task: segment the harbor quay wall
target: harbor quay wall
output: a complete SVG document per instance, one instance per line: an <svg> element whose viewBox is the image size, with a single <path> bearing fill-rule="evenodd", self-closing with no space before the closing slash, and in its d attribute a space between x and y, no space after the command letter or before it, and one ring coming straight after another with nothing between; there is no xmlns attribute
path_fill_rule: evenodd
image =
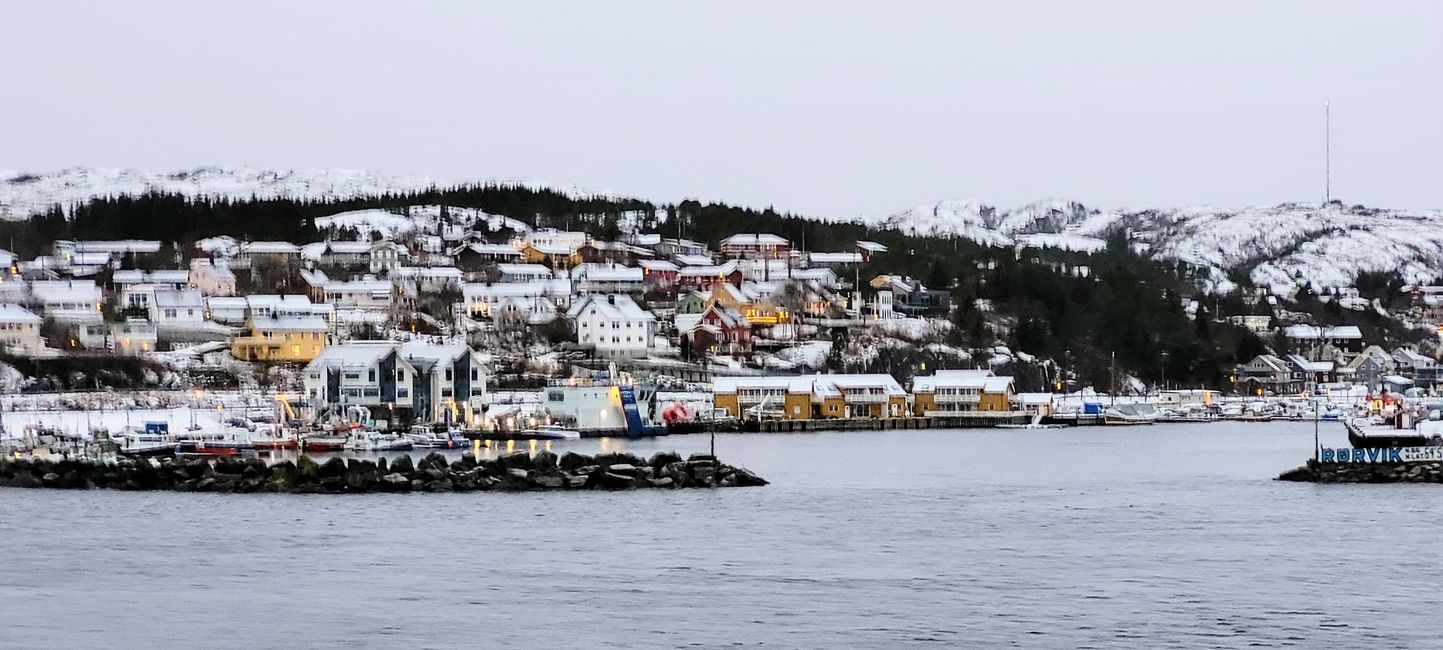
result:
<svg viewBox="0 0 1443 650"><path fill-rule="evenodd" d="M741 422L740 428L744 431L769 433L786 432L883 430L976 428L993 428L1003 424L1026 424L1031 418L1020 414L1001 414L964 417L931 416L927 417L867 418L791 420L785 419Z"/></svg>
<svg viewBox="0 0 1443 650"><path fill-rule="evenodd" d="M1320 462L1310 459L1302 466L1282 473L1277 480L1284 481L1324 483L1443 483L1443 462L1432 461L1424 462Z"/></svg>
<svg viewBox="0 0 1443 650"><path fill-rule="evenodd" d="M708 454L694 454L685 459L673 452L658 452L647 460L622 451L591 455L570 452L560 455L543 449L533 455L520 451L495 458L477 459L469 453L453 463L435 452L415 461L407 454L390 461L332 458L320 464L306 456L270 465L261 459L147 458L103 462L88 460L0 459L0 486L69 489L161 490L184 492L254 493L263 492L318 494L393 492L461 492L484 491L668 489L765 486L768 482L746 469L725 465Z"/></svg>

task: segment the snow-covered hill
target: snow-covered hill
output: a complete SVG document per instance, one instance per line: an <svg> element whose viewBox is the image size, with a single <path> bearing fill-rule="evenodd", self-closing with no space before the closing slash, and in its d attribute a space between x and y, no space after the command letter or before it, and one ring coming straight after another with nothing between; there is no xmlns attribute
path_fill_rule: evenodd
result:
<svg viewBox="0 0 1443 650"><path fill-rule="evenodd" d="M21 219L58 205L65 207L99 197L142 194L148 191L160 191L188 196L238 199L291 197L298 198L346 198L384 193L421 190L433 186L433 181L427 177L395 175L358 170L311 170L281 171L245 168L227 168L205 167L170 173L77 167L46 174L24 174L0 171L0 219Z"/></svg>
<svg viewBox="0 0 1443 650"><path fill-rule="evenodd" d="M1354 206L1290 203L1267 207L1230 208L1204 207L1127 210L1097 210L1075 202L1043 201L1007 210L972 200L927 203L871 222L917 234L956 235L987 244L1036 246L1090 251L1103 247L1107 232L1125 228L1136 248L1159 257L1177 259L1212 269L1218 288L1229 288L1225 270L1244 270L1256 284L1284 289L1308 283L1317 288L1349 286L1360 271L1398 271L1412 281L1428 281L1443 275L1443 212L1378 209Z"/></svg>
<svg viewBox="0 0 1443 650"><path fill-rule="evenodd" d="M327 169L290 170L208 167L172 172L153 172L125 169L75 167L48 173L28 173L0 170L0 219L22 219L56 205L67 207L99 197L142 194L148 191L176 193L186 196L231 199L264 198L339 199L423 190L438 185L458 184L423 176L400 175L372 171ZM610 194L572 185L554 184L532 179L489 178L462 180L473 183L492 183L554 190L574 196L605 196Z"/></svg>
<svg viewBox="0 0 1443 650"><path fill-rule="evenodd" d="M1136 248L1157 256L1178 259L1213 269L1217 286L1227 289L1226 270L1245 270L1255 283L1283 288L1307 282L1321 288L1347 285L1363 270L1398 270L1412 281L1429 281L1443 274L1443 211L1413 211L1296 203L1237 209L1208 207L1101 210L1072 201L1046 200L1006 209L969 199L925 204L867 222L923 235L956 235L998 246L1025 245L1084 251L1100 249L1109 231L1126 228ZM251 197L342 198L421 190L436 184L431 178L349 170L313 170L281 171L246 168L204 167L173 173L87 168L73 168L37 175L0 171L0 219L21 219L55 205L70 206L97 197L139 193L156 190L192 196L242 199ZM513 179L487 179L491 182L555 189L572 195L603 194L576 187ZM386 217L382 214L337 215L337 223Z"/></svg>

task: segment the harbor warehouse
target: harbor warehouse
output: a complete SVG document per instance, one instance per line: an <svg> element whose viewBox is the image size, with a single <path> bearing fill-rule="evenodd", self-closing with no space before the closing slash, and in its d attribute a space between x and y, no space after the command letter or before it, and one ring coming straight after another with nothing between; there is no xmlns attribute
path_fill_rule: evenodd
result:
<svg viewBox="0 0 1443 650"><path fill-rule="evenodd" d="M794 420L840 418L882 418L903 417L907 416L907 394L889 374L820 374L816 375L742 377L717 377L713 379L714 406L736 417L778 417Z"/></svg>

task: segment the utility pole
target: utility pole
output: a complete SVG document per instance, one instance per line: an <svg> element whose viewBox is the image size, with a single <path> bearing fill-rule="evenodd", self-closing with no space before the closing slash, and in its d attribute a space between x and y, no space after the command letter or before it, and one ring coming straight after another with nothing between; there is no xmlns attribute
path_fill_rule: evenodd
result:
<svg viewBox="0 0 1443 650"><path fill-rule="evenodd" d="M1319 461L1320 455L1319 428L1319 407L1316 394L1313 395L1314 413L1314 435L1315 439L1314 450L1314 460L1315 462Z"/></svg>
<svg viewBox="0 0 1443 650"><path fill-rule="evenodd" d="M1110 371L1110 389L1109 393L1110 397L1110 405L1115 405L1117 388L1116 377L1116 370L1115 351L1111 352Z"/></svg>

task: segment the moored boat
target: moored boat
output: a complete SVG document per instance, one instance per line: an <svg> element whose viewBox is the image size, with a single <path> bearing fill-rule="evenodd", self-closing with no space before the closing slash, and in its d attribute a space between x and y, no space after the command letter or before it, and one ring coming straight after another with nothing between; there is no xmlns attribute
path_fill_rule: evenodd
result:
<svg viewBox="0 0 1443 650"><path fill-rule="evenodd" d="M129 457L148 457L173 456L180 450L180 445L175 438L168 433L139 431L129 431L113 437L118 444L117 454Z"/></svg>
<svg viewBox="0 0 1443 650"><path fill-rule="evenodd" d="M221 456L238 455L241 451L253 449L250 430L237 427L220 427L222 428L191 431L176 436L181 452L200 455Z"/></svg>
<svg viewBox="0 0 1443 650"><path fill-rule="evenodd" d="M405 437L417 448L438 449L461 448L469 445L469 440L458 430L453 430L443 426L428 427L423 425L415 425Z"/></svg>
<svg viewBox="0 0 1443 650"><path fill-rule="evenodd" d="M555 424L539 425L534 428L525 430L519 433L517 437L529 439L548 440L573 440L582 438L580 432Z"/></svg>
<svg viewBox="0 0 1443 650"><path fill-rule="evenodd" d="M307 452L330 452L341 451L345 449L348 437L339 435L330 435L322 433L312 435L307 435L302 437L300 441L300 445L303 450Z"/></svg>
<svg viewBox="0 0 1443 650"><path fill-rule="evenodd" d="M375 452L411 450L414 446L413 442L400 434L371 431L360 431L352 433L345 443L345 449L351 451L364 451Z"/></svg>
<svg viewBox="0 0 1443 650"><path fill-rule="evenodd" d="M252 433L249 439L253 448L276 450L298 448L299 438L294 434L290 434L283 431L257 431Z"/></svg>

